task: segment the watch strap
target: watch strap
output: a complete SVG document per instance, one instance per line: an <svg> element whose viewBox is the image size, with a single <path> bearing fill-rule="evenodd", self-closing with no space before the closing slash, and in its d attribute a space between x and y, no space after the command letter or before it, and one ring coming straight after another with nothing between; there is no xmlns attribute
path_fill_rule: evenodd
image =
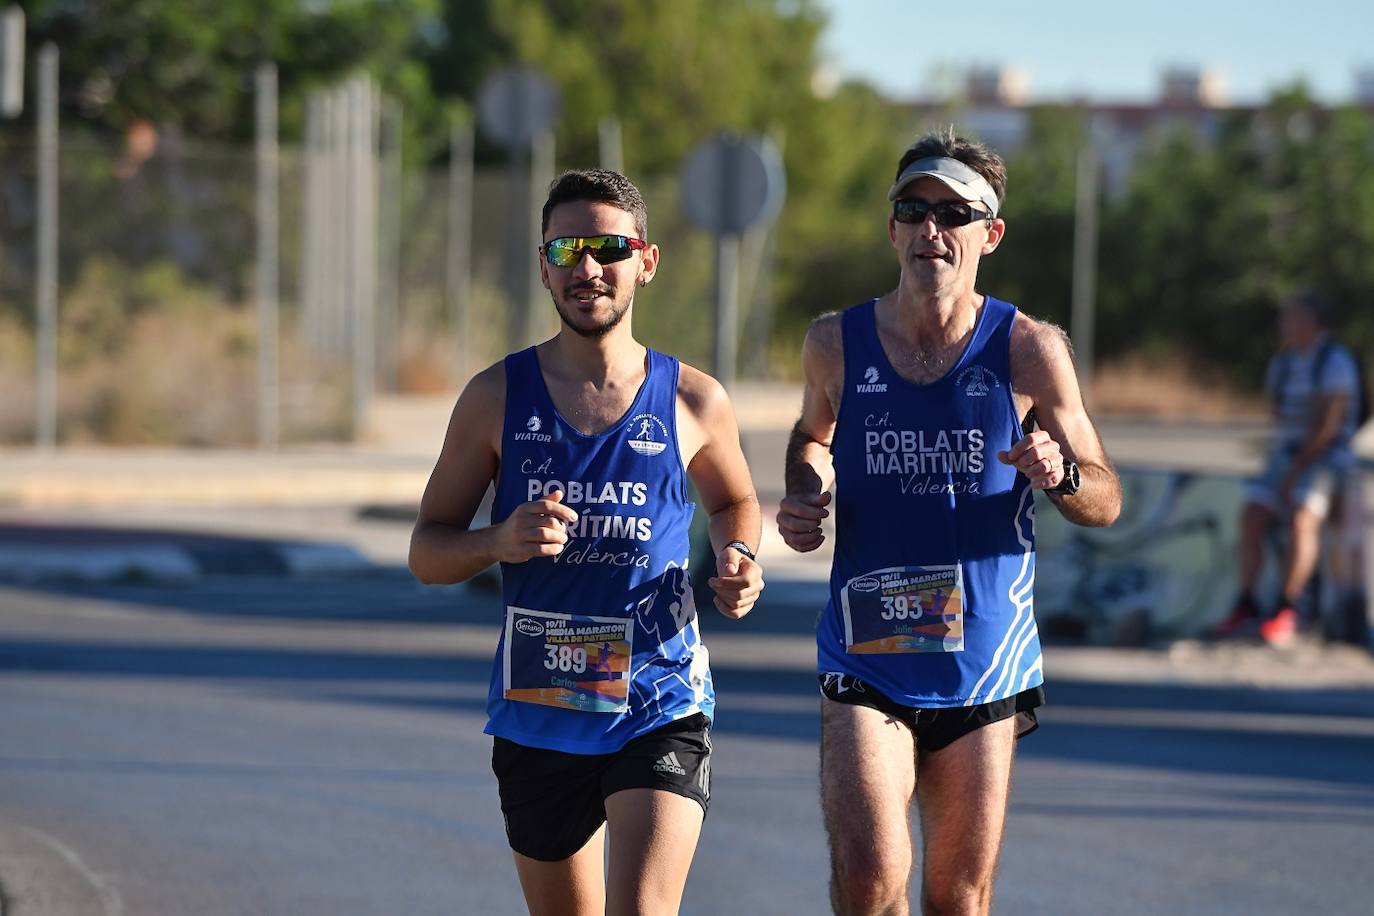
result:
<svg viewBox="0 0 1374 916"><path fill-rule="evenodd" d="M1075 494L1081 487L1081 472L1076 462L1068 461L1064 465L1064 476L1060 483L1046 490L1047 493L1055 493L1066 496Z"/></svg>
<svg viewBox="0 0 1374 916"><path fill-rule="evenodd" d="M734 540L723 546L722 550L732 548L747 557L752 561L756 559L754 551L746 544L740 540Z"/></svg>

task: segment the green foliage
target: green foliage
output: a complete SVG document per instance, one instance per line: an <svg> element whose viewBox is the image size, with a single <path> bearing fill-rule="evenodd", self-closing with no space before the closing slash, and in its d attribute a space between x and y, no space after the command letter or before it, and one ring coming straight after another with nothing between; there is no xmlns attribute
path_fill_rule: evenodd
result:
<svg viewBox="0 0 1374 916"><path fill-rule="evenodd" d="M30 46L53 42L60 50L59 77L67 115L119 131L140 120L177 125L188 134L202 139L251 138L253 127L253 75L260 62L276 62L287 136L298 133L303 91L339 80L355 70L367 69L415 115L433 117L434 102L423 63L414 57L426 31L437 25L435 0L339 0L305 3L294 0L35 0L26 4Z"/></svg>
<svg viewBox="0 0 1374 916"><path fill-rule="evenodd" d="M1018 304L1035 316L1067 327L1069 322L1076 187L1077 156L1084 139L1084 116L1080 110L1047 106L1030 112L1026 145L1008 160L1008 194L1001 214L1008 224L1008 232L999 249L980 266L980 285L997 296Z"/></svg>
<svg viewBox="0 0 1374 916"><path fill-rule="evenodd" d="M598 123L612 117L622 125L626 170L645 188L665 255L663 281L646 300L659 314L641 316L651 337L701 356L709 350L710 247L705 235L677 220L676 175L690 146L719 129L771 134L783 147L789 192L772 247L773 344L754 352L793 353L810 319L892 288L898 268L886 235L886 188L901 152L918 132L910 111L855 83L823 98L811 90L825 19L814 0L683 0L671 3L552 0L182 0L33 0L27 4L31 48L50 40L60 45L65 131L76 121L110 135L151 120L163 137L195 138L184 152L111 183L119 156L105 137L102 156L76 156L64 146L64 225L81 225L89 245L63 247L64 284L76 279L71 318L118 342L122 317L101 299L101 289L120 287L119 308L138 312L141 296L177 297L157 287L155 268L135 283L107 262L86 262L93 252L119 251L134 265L147 266L176 244L239 254L216 271L176 252L189 276L242 299L251 244L251 171L195 154L194 141L248 140L252 135L252 72L263 59L278 63L284 139L299 137L305 94L364 68L404 105L408 160L440 165L451 119L465 118L482 82L498 68L519 62L544 69L560 89L564 105L557 138L560 168L596 164ZM1138 152L1129 175L1111 174L1100 217L1097 357L1107 359L1140 352L1180 357L1251 386L1273 345L1273 306L1289 289L1317 287L1347 306L1347 337L1365 351L1374 348L1374 257L1374 127L1367 109L1322 109L1300 85L1282 91L1258 111L1239 110L1154 131ZM1071 290L1076 157L1087 136L1087 116L1080 108L1045 106L1029 110L1026 136L1009 155L1006 241L982 266L981 286L1041 317L1068 325ZM12 255L7 284L26 290L29 265ZM221 195L188 194L186 188L211 186L201 171L223 181ZM96 185L82 205L70 182ZM29 218L16 207L10 231ZM487 162L505 154L482 146Z"/></svg>
<svg viewBox="0 0 1374 916"><path fill-rule="evenodd" d="M489 19L499 46L508 47L513 60L542 68L562 91L563 115L558 138L561 159L586 166L597 162L597 128L601 118L614 117L622 121L627 172L638 174L674 170L691 145L711 131L721 129L762 132L791 122L809 103L809 87L822 20L810 2L781 4L773 0L702 0L673 3L645 3L638 0L606 0L592 7L574 0L492 0Z"/></svg>
<svg viewBox="0 0 1374 916"><path fill-rule="evenodd" d="M1350 340L1366 349L1374 340L1374 325L1362 305L1374 299L1374 272L1368 256L1374 234L1374 130L1365 111L1318 109L1300 89L1282 93L1260 111L1231 113L1221 122L1216 138L1200 138L1181 131L1161 137L1138 161L1125 196L1109 205L1104 215L1099 287L1100 354L1108 357L1147 347L1170 350L1246 386L1256 386L1265 360L1275 347L1274 308L1285 294L1297 289L1318 289L1344 305Z"/></svg>

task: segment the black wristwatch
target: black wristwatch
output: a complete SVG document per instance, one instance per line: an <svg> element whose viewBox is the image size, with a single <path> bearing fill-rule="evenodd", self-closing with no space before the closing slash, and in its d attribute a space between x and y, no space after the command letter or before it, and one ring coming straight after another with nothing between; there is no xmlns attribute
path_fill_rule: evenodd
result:
<svg viewBox="0 0 1374 916"><path fill-rule="evenodd" d="M722 550L732 548L747 557L752 561L756 561L755 553L743 541L735 540L725 544Z"/></svg>
<svg viewBox="0 0 1374 916"><path fill-rule="evenodd" d="M1081 476L1078 464L1072 461L1066 461L1064 465L1064 476L1060 483L1048 489L1044 492L1068 496L1075 494L1081 487Z"/></svg>

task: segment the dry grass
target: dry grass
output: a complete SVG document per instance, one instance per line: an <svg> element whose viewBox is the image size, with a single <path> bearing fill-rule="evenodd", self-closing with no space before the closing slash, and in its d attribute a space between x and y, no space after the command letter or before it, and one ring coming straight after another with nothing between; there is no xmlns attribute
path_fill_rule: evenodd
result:
<svg viewBox="0 0 1374 916"><path fill-rule="evenodd" d="M64 294L60 337L59 436L61 442L221 447L253 445L256 437L257 357L255 316L250 308L233 305L172 275L123 273L107 264L96 263ZM1262 419L1267 409L1257 390L1243 393L1178 361L1136 357L1099 365L1089 395L1094 416L1182 422ZM504 348L505 324L498 293L480 288L473 298L477 318L468 325L466 341L417 307L396 334L396 381L400 394L455 394L471 374L499 358ZM280 345L280 429L283 442L326 441L348 438L351 420L351 379L349 362L313 353L287 327ZM0 401L0 444L31 444L34 433L34 369L31 330L0 312L0 384L8 395ZM780 362L797 349L782 346L781 334L772 345Z"/></svg>
<svg viewBox="0 0 1374 916"><path fill-rule="evenodd" d="M1259 391L1240 392L1218 379L1205 376L1181 361L1129 357L1096 367L1090 392L1089 408L1098 416L1145 418L1166 421L1190 421L1259 420L1267 417L1267 407Z"/></svg>
<svg viewBox="0 0 1374 916"><path fill-rule="evenodd" d="M258 354L255 310L185 276L176 266L165 262L135 269L105 256L88 259L77 278L62 289L59 305L58 350L58 440L64 444L158 445L220 447L254 445L257 438ZM352 420L348 367L304 348L287 321L279 345L279 420L281 441L314 441L346 438ZM0 384L10 396L0 401L0 444L28 444L34 437L34 363L32 331L0 312Z"/></svg>

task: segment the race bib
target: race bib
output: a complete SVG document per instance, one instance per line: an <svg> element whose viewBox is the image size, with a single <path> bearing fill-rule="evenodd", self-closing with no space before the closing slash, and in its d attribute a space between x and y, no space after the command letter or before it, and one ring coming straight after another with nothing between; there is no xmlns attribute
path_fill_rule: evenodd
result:
<svg viewBox="0 0 1374 916"><path fill-rule="evenodd" d="M507 607L503 663L505 699L588 712L622 713L629 710L628 689L633 637L633 618L613 618L536 611L515 607Z"/></svg>
<svg viewBox="0 0 1374 916"><path fill-rule="evenodd" d="M901 566L884 568L855 577L846 583L841 594L847 653L876 654L926 652L957 652L963 650L963 591L962 566Z"/></svg>

